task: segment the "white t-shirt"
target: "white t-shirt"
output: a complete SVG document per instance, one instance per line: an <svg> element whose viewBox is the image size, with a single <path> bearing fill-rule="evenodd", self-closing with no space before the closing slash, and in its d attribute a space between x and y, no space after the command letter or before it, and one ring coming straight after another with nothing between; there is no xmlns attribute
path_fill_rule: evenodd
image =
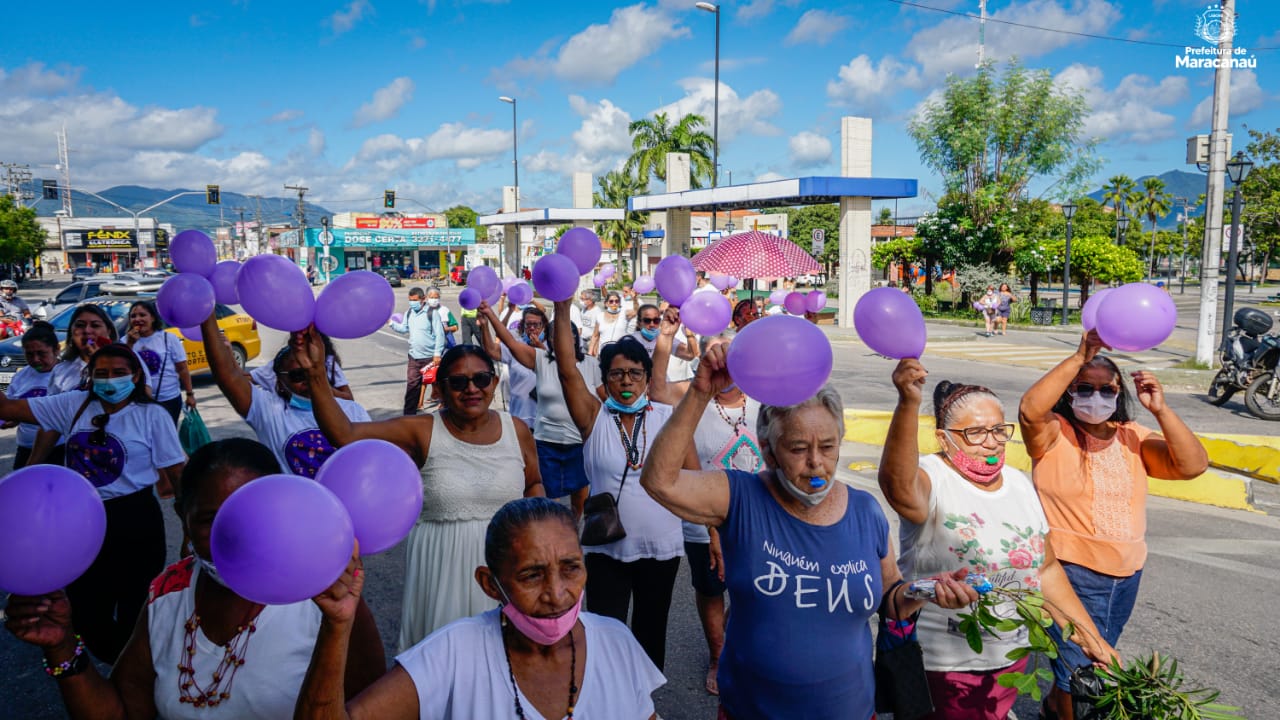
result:
<svg viewBox="0 0 1280 720"><path fill-rule="evenodd" d="M271 362L253 369L250 373L252 381L257 385L270 392L274 392L276 387L276 375L272 368ZM349 383L340 365L335 363L333 356L326 356L326 366L331 387L340 388L348 385Z"/></svg>
<svg viewBox="0 0 1280 720"><path fill-rule="evenodd" d="M152 486L158 480L158 469L179 464L187 460L173 422L167 411L159 404L131 402L109 416L105 429L105 442L95 445L92 436L95 430L92 419L105 412L101 402L95 397L77 414L89 394L85 391L71 391L45 397L32 398L28 403L40 426L61 433L66 440L66 466L89 480L104 500L129 494Z"/></svg>
<svg viewBox="0 0 1280 720"><path fill-rule="evenodd" d="M166 331L156 331L147 337L139 338L132 347L152 377L151 387L153 399L163 401L178 397L181 393L180 380L174 365L188 359L181 339Z"/></svg>
<svg viewBox="0 0 1280 720"><path fill-rule="evenodd" d="M17 371L14 376L6 393L10 399L30 399L49 395L48 387L53 375L53 370L41 373L29 365ZM35 424L23 423L18 426L16 437L18 447L27 448L33 447L39 427Z"/></svg>
<svg viewBox="0 0 1280 720"><path fill-rule="evenodd" d="M589 309L579 309L575 304L574 309L575 313L571 313L571 320L579 326L580 337L583 350L586 351L589 347L591 338L598 323L603 311L598 305Z"/></svg>
<svg viewBox="0 0 1280 720"><path fill-rule="evenodd" d="M1025 473L1005 465L1001 488L990 492L979 489L956 472L937 454L922 456L919 464L932 481L926 523L917 526L903 517L900 527L901 556L898 562L904 578L909 581L967 567L971 573L984 573L995 586L1031 589L1040 589L1039 571L1044 562L1045 537L1049 527L1034 486ZM1006 658L1007 651L1028 645L1025 631L985 637L982 655L973 653L959 629L958 612L926 603L917 624L926 670L976 672L1007 667L1013 662ZM995 608L996 616L1015 617L1012 602Z"/></svg>
<svg viewBox="0 0 1280 720"><path fill-rule="evenodd" d="M49 396L76 390L89 390L88 383L82 388L82 382L86 381L87 362L78 357L69 361L63 360L54 366L48 387ZM144 383L149 387L153 385L151 374L146 364L140 360Z"/></svg>
<svg viewBox="0 0 1280 720"><path fill-rule="evenodd" d="M560 444L578 444L582 442L581 435L570 416L555 362L548 359L547 351L535 347L536 357L535 366L537 395L537 411L533 428L533 435L536 440ZM583 360L576 362L577 368L588 388L593 391L601 384L598 360L591 356L585 356Z"/></svg>
<svg viewBox="0 0 1280 720"><path fill-rule="evenodd" d="M763 456L755 430L761 403L748 396L742 408L719 408L714 401L708 403L694 433L694 443L699 462L703 470L738 470L754 473L761 471L764 466ZM709 532L704 525L681 521L684 542L706 544L710 542Z"/></svg>
<svg viewBox="0 0 1280 720"><path fill-rule="evenodd" d="M254 384L252 388L251 406L245 420L254 430L260 442L272 450L285 472L313 478L325 460L334 453L335 449L319 429L312 411L295 408L273 391L267 391ZM353 401L335 398L345 415L353 422L369 422L371 418L362 406Z"/></svg>
<svg viewBox="0 0 1280 720"><path fill-rule="evenodd" d="M443 720L514 717L515 698L500 627L500 610L495 609L448 624L395 658L416 684L421 720ZM667 682L625 625L613 619L581 611L579 617L584 627L587 648L578 648L578 662L585 662L583 679L574 707L574 717L620 720L645 720L654 714L652 692ZM521 691L518 698L526 720L546 720Z"/></svg>
<svg viewBox="0 0 1280 720"><path fill-rule="evenodd" d="M623 313L613 315L602 313L597 322L596 328L600 335L597 351L610 343L615 342L634 329ZM611 316L616 319L611 323L604 319Z"/></svg>
<svg viewBox="0 0 1280 720"><path fill-rule="evenodd" d="M506 345L500 345L501 361L508 369L508 410L511 415L520 419L530 427L534 426L538 403L530 396L530 392L536 389L537 379L534 370L526 367L513 357Z"/></svg>

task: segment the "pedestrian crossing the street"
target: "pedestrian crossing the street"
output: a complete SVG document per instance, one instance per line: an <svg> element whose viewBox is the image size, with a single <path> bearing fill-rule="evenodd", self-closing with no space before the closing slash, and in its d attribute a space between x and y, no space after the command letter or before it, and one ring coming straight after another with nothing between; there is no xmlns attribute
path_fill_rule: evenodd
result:
<svg viewBox="0 0 1280 720"><path fill-rule="evenodd" d="M930 342L926 352L931 355L1005 365L1014 365L1045 369L1055 366L1075 349L1066 345L1055 347L1026 343L1007 342L994 340L977 341ZM1177 363L1181 358L1161 353L1132 353L1108 352L1108 356L1122 366L1167 367Z"/></svg>

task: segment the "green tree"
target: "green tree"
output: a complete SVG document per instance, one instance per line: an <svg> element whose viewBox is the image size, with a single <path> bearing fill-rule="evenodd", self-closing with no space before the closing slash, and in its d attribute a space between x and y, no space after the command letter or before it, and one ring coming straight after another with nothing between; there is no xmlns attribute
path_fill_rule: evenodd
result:
<svg viewBox="0 0 1280 720"><path fill-rule="evenodd" d="M649 194L647 178L639 179L632 173L623 170L610 172L598 179L598 190L592 194L594 206L605 208L626 208L629 197ZM639 212L626 212L622 221L608 221L601 224L601 238L603 242L614 249L620 258L627 258L633 232L639 233L643 230L646 216ZM628 269L629 260L622 260L624 271Z"/></svg>
<svg viewBox="0 0 1280 720"><path fill-rule="evenodd" d="M921 246L920 239L913 237L903 237L876 243L872 247L872 264L879 268L885 268L891 263L896 263L900 266L913 262L920 256Z"/></svg>
<svg viewBox="0 0 1280 720"><path fill-rule="evenodd" d="M1131 248L1116 245L1110 235L1077 236L1073 235L1071 265L1072 280L1081 286L1080 303L1087 301L1090 287L1095 283L1124 283L1141 281L1145 270L1143 262ZM1065 254L1065 237L1048 241L1045 246L1051 259L1049 271L1061 273Z"/></svg>
<svg viewBox="0 0 1280 720"><path fill-rule="evenodd" d="M1134 209L1137 214L1145 218L1150 222L1152 231L1148 254L1149 276L1154 276L1155 272L1156 252L1155 246L1156 240L1156 222L1170 212L1173 196L1166 191L1164 181L1157 177L1148 177L1144 180L1142 189L1139 193Z"/></svg>
<svg viewBox="0 0 1280 720"><path fill-rule="evenodd" d="M1262 132L1249 128L1248 132L1250 139L1246 152L1255 165L1242 186L1242 220L1247 230L1247 235L1254 248L1254 253L1260 260L1261 280L1265 282L1272 259L1280 248L1280 130Z"/></svg>
<svg viewBox="0 0 1280 720"><path fill-rule="evenodd" d="M1027 70L1015 61L1000 76L991 62L983 65L973 77L950 76L940 99L929 102L908 127L925 164L943 177L947 191L938 211L958 226L957 231L975 253L960 258L966 262L1004 264L1012 258L1010 213L1023 201L1029 184L1039 178L1056 180L1051 186L1063 197L1077 196L1099 164L1093 152L1096 142L1084 139L1083 123L1089 108L1080 93L1056 81L1048 71Z"/></svg>
<svg viewBox="0 0 1280 720"><path fill-rule="evenodd" d="M811 241L813 229L822 229L825 233L823 251L816 259L823 264L827 275L831 277L834 264L839 261L839 210L837 204L822 204L793 208L787 208L786 212L788 216L788 237L808 253L812 248Z"/></svg>
<svg viewBox="0 0 1280 720"><path fill-rule="evenodd" d="M709 185L712 174L714 143L712 137L702 129L707 125L706 119L696 114L686 114L672 126L666 113L658 113L652 118L643 118L632 122L628 128L632 138L633 152L624 165L625 171L646 181L652 176L666 183L666 156L670 153L689 153L691 165L691 188L702 188L704 179Z"/></svg>
<svg viewBox="0 0 1280 720"><path fill-rule="evenodd" d="M11 195L1 195L0 200L0 263L11 263L24 262L38 255L46 244L46 234L37 221L36 210L18 205Z"/></svg>
<svg viewBox="0 0 1280 720"><path fill-rule="evenodd" d="M875 224L880 225L894 225L894 215L892 210L887 207L882 207L878 214Z"/></svg>
<svg viewBox="0 0 1280 720"><path fill-rule="evenodd" d="M449 228L475 228L477 242L487 239L487 226L477 226L478 213L470 207L463 205L456 205L445 210L444 214Z"/></svg>

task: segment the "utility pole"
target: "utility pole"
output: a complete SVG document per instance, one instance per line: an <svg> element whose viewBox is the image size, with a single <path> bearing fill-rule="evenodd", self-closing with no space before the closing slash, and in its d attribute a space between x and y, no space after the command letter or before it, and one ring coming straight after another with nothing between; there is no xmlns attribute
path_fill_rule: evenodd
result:
<svg viewBox="0 0 1280 720"><path fill-rule="evenodd" d="M304 252L306 252L305 235L306 223L304 197L309 188L298 185L291 186L286 184L285 189L296 191L298 195L298 200L295 218L298 225L298 247Z"/></svg>
<svg viewBox="0 0 1280 720"><path fill-rule="evenodd" d="M62 173L62 186L66 189L62 196L63 209L68 217L72 217L71 177L69 159L69 151L65 123L58 134L59 158L59 169Z"/></svg>
<svg viewBox="0 0 1280 720"><path fill-rule="evenodd" d="M1184 197L1177 200L1183 205L1182 222L1182 230L1183 240L1181 260L1180 294L1185 294L1185 282L1187 271L1187 264L1186 259L1188 248L1188 227L1190 219L1189 212L1189 199Z"/></svg>
<svg viewBox="0 0 1280 720"><path fill-rule="evenodd" d="M34 199L36 194L27 188L34 177L28 165L9 163L4 163L0 165L5 169L5 180L6 192L13 197L17 206L24 207L26 200Z"/></svg>
<svg viewBox="0 0 1280 720"><path fill-rule="evenodd" d="M257 242L256 252L261 253L264 243L264 229L265 227L262 214L261 195L254 195L252 197L256 200L255 219L257 226L256 238ZM249 254L250 249L246 246L246 254Z"/></svg>
<svg viewBox="0 0 1280 720"><path fill-rule="evenodd" d="M232 210L238 212L240 220L239 229L242 244L247 248L247 232L245 227L244 214L247 208L243 207L233 207ZM237 259L236 246L236 237L233 232L231 239L231 253L233 259Z"/></svg>
<svg viewBox="0 0 1280 720"><path fill-rule="evenodd" d="M1222 241L1222 225L1229 116L1231 59L1236 16L1234 0L1221 0L1221 26L1217 58L1229 61L1218 63L1215 74L1212 108L1212 129L1210 137L1205 228L1200 275L1201 286L1195 361L1207 367L1212 367L1216 345L1214 340L1218 307L1219 265Z"/></svg>
<svg viewBox="0 0 1280 720"><path fill-rule="evenodd" d="M980 69L985 61L985 26L987 15L987 0L980 0L980 15L978 57L976 68Z"/></svg>

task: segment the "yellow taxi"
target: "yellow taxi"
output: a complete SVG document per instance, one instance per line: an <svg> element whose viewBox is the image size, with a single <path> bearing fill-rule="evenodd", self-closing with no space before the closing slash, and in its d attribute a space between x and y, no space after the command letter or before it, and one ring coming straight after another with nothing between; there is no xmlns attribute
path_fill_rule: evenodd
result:
<svg viewBox="0 0 1280 720"><path fill-rule="evenodd" d="M249 361L257 357L261 351L261 341L258 333L256 321L246 314L240 313L225 305L217 304L215 310L218 326L231 344L232 352L239 367L244 368ZM188 370L193 374L208 371L209 367L203 344L183 337L179 329L170 327L165 330L174 334L183 340L183 345L187 356Z"/></svg>

